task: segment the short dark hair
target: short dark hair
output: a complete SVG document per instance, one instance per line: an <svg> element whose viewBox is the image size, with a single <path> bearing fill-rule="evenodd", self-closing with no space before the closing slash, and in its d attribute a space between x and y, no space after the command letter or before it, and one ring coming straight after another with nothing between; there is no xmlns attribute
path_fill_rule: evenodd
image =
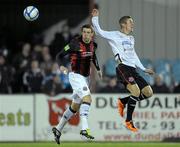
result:
<svg viewBox="0 0 180 147"><path fill-rule="evenodd" d="M86 24L81 27L81 30L82 32L84 28L88 28L92 30L90 31L93 32L92 26L90 24Z"/></svg>
<svg viewBox="0 0 180 147"><path fill-rule="evenodd" d="M120 26L122 29L122 24L125 24L128 19L133 18L130 16L124 16L120 18L119 21Z"/></svg>

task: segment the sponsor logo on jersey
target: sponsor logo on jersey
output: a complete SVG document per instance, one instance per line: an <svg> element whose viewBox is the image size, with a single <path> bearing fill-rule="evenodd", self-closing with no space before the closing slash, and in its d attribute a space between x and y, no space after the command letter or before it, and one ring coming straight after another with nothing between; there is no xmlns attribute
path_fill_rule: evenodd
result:
<svg viewBox="0 0 180 147"><path fill-rule="evenodd" d="M93 53L91 52L83 52L81 53L82 57L89 57L93 55Z"/></svg>
<svg viewBox="0 0 180 147"><path fill-rule="evenodd" d="M123 40L122 45L130 45L131 47L132 43L129 41L124 41Z"/></svg>
<svg viewBox="0 0 180 147"><path fill-rule="evenodd" d="M133 82L134 81L134 77L129 77L128 80L129 82Z"/></svg>
<svg viewBox="0 0 180 147"><path fill-rule="evenodd" d="M124 48L124 51L133 51L133 48Z"/></svg>

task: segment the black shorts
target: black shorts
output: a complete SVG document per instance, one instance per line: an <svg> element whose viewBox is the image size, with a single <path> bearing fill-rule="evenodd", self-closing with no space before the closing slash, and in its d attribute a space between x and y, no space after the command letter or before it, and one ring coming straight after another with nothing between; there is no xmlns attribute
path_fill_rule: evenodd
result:
<svg viewBox="0 0 180 147"><path fill-rule="evenodd" d="M140 73L137 73L136 68L128 66L123 64L119 64L117 68L116 66L116 70L117 78L123 85L124 83L125 88L129 83L132 84L137 84L141 90L142 89L144 88L144 87L149 85L143 77L138 74Z"/></svg>

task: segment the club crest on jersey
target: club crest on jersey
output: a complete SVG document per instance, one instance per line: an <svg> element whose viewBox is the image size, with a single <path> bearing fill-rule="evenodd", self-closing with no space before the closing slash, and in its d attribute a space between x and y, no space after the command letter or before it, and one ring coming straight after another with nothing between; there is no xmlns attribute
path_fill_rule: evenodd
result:
<svg viewBox="0 0 180 147"><path fill-rule="evenodd" d="M129 82L133 82L134 81L134 77L129 77L128 80Z"/></svg>

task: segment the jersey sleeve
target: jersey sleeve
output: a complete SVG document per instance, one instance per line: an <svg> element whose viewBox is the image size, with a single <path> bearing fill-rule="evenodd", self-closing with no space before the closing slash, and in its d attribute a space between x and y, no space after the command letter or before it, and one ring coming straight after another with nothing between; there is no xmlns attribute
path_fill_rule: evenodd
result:
<svg viewBox="0 0 180 147"><path fill-rule="evenodd" d="M93 42L94 48L95 52L96 51L98 46L96 42Z"/></svg>
<svg viewBox="0 0 180 147"><path fill-rule="evenodd" d="M97 57L95 52L94 51L93 59L93 63L96 68L97 72L98 70L99 72L100 68Z"/></svg>
<svg viewBox="0 0 180 147"><path fill-rule="evenodd" d="M98 70L99 72L100 68L96 54L97 49L97 45L98 46L96 42L93 42L94 47L93 60L92 59L94 66L95 64L96 70Z"/></svg>
<svg viewBox="0 0 180 147"><path fill-rule="evenodd" d="M70 44L65 45L63 49L56 55L56 62L57 62L59 66L62 65L63 62L64 64L63 59L64 57L74 50L75 50L75 42L77 41L73 40L69 43Z"/></svg>
<svg viewBox="0 0 180 147"><path fill-rule="evenodd" d="M113 35L112 31L106 31L102 30L99 24L98 17L99 16L96 16L92 17L92 22L93 28L96 34L106 39L107 39L111 40L113 36Z"/></svg>

